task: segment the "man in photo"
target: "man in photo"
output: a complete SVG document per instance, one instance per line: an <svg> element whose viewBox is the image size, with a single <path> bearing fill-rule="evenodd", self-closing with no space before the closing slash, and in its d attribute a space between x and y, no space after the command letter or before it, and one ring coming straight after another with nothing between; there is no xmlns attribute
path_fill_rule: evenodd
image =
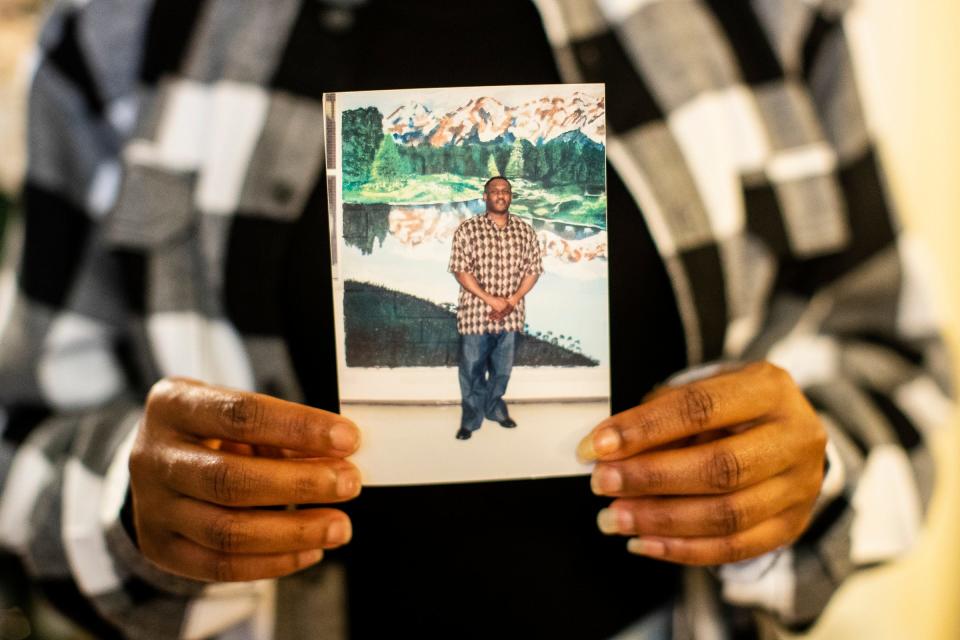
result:
<svg viewBox="0 0 960 640"><path fill-rule="evenodd" d="M511 183L501 175L486 181L483 196L486 212L461 222L455 233L449 268L461 287L457 311L457 322L461 340L459 359L459 377L462 399L462 417L456 439L466 440L481 427L484 417L497 422L506 429L518 426L509 415L503 398L511 374L518 333L522 331L525 323L524 298L534 286L543 270L540 247L533 227L508 211L512 200Z"/></svg>

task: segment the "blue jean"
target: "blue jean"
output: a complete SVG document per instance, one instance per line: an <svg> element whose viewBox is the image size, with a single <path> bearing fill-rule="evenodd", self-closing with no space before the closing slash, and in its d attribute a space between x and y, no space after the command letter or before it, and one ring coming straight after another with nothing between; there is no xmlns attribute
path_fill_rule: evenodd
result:
<svg viewBox="0 0 960 640"><path fill-rule="evenodd" d="M513 365L517 336L517 332L503 332L478 335L461 335L459 366L459 378L462 400L461 405L462 409L461 428L474 431L480 428L484 417L498 422L504 420L508 417L507 407L503 400Z"/></svg>

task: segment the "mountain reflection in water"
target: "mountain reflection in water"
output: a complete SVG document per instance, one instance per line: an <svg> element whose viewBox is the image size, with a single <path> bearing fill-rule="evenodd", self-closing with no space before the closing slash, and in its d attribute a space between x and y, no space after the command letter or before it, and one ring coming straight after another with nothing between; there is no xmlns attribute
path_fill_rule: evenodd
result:
<svg viewBox="0 0 960 640"><path fill-rule="evenodd" d="M449 245L457 227L463 220L483 212L485 206L480 198L466 202L429 205L344 204L343 223L345 244L359 249L363 255L369 255L376 249L381 248L388 234L404 245L412 247L432 242ZM605 230L593 226L569 222L522 218L536 229L543 256L557 258L566 263L607 259L607 238Z"/></svg>

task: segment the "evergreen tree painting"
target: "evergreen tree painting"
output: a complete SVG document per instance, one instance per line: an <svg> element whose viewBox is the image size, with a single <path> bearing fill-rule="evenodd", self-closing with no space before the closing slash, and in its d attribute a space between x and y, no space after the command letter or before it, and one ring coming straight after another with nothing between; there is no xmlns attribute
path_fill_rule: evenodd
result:
<svg viewBox="0 0 960 640"><path fill-rule="evenodd" d="M406 182L406 176L409 170L399 152L396 144L391 135L384 135L374 158L371 172L372 178L383 186L399 186Z"/></svg>
<svg viewBox="0 0 960 640"><path fill-rule="evenodd" d="M523 168L524 164L522 142L518 138L513 145L509 159L504 173L505 177L513 179L523 177Z"/></svg>
<svg viewBox="0 0 960 640"><path fill-rule="evenodd" d="M500 175L499 169L498 168L493 154L492 153L488 155L487 166L487 172L489 177Z"/></svg>
<svg viewBox="0 0 960 640"><path fill-rule="evenodd" d="M368 107L346 111L343 113L342 126L344 180L349 183L363 183L370 179L372 165L377 151L383 137L382 126L383 116L376 107Z"/></svg>

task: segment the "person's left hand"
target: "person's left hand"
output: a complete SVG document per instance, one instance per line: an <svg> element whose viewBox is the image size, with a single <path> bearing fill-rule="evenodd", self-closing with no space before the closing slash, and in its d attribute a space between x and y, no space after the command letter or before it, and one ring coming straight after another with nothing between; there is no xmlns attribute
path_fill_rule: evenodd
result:
<svg viewBox="0 0 960 640"><path fill-rule="evenodd" d="M577 453L583 460L598 460L590 482L595 493L618 498L598 515L598 524L604 533L632 536L627 545L631 552L673 562L695 565L713 565L745 560L793 542L805 530L823 480L826 433L818 417L788 373L765 361L683 385L660 389L642 404L606 419L581 441Z"/></svg>
<svg viewBox="0 0 960 640"><path fill-rule="evenodd" d="M509 306L504 310L500 312L492 311L488 316L490 320L495 322L503 320L515 310L519 306L521 298L513 295L506 298L506 300Z"/></svg>
<svg viewBox="0 0 960 640"><path fill-rule="evenodd" d="M495 311L491 311L488 315L488 319L494 322L498 322L504 319L512 313L515 309L515 305L512 305L500 312Z"/></svg>

